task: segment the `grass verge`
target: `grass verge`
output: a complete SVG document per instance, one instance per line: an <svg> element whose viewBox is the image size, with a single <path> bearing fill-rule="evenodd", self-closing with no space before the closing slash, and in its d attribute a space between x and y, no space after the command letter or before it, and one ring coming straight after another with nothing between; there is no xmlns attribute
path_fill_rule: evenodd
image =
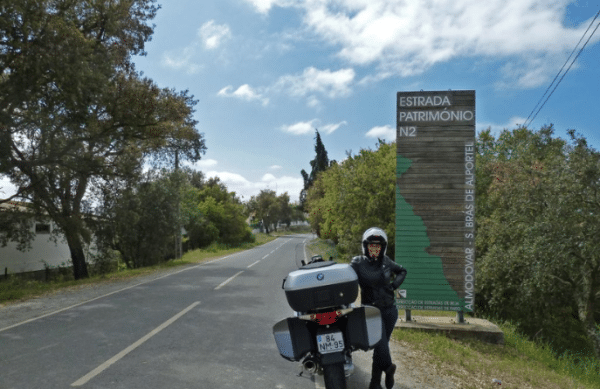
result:
<svg viewBox="0 0 600 389"><path fill-rule="evenodd" d="M79 288L91 285L130 279L150 274L162 270L180 266L201 263L216 258L252 248L266 243L286 234L307 232L303 230L294 230L290 231L280 231L269 234L260 233L255 234L256 242L248 243L235 247L231 247L220 244L213 244L206 248L186 252L181 259L169 261L153 266L136 269L123 269L119 271L93 276L87 279L77 281L73 280L71 275L49 282L27 279L13 275L7 279L0 281L0 306L10 303L14 303L55 292L66 288Z"/></svg>
<svg viewBox="0 0 600 389"><path fill-rule="evenodd" d="M504 323L495 323L504 332L505 345L494 345L470 339L466 340L452 340L443 335L410 330L395 329L392 336L402 344L425 354L428 362L437 366L437 370L455 377L461 389L493 387L492 379L501 379L502 387L515 388L585 389L600 388L600 362L591 358L583 358L577 365L574 361L574 356L567 354L557 360L548 348L527 340L525 336L517 332L513 323ZM414 315L422 311L413 311Z"/></svg>
<svg viewBox="0 0 600 389"><path fill-rule="evenodd" d="M350 263L351 258L344 259L338 252L335 246L331 240L321 239L323 238L318 238L309 242L306 247L308 256L321 255L325 261L331 257L338 263Z"/></svg>

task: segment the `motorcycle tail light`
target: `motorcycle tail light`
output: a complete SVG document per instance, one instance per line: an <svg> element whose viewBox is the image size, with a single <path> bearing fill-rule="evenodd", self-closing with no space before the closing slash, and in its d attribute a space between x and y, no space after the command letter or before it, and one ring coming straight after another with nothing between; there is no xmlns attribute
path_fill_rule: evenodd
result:
<svg viewBox="0 0 600 389"><path fill-rule="evenodd" d="M310 320L316 322L320 325L326 325L335 323L337 320L342 314L343 313L339 310L336 311L313 314L310 315Z"/></svg>

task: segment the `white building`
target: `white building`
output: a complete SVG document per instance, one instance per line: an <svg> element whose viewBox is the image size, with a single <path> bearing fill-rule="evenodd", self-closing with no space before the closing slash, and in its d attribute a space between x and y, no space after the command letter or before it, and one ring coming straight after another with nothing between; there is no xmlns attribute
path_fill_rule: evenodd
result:
<svg viewBox="0 0 600 389"><path fill-rule="evenodd" d="M46 265L51 268L55 268L61 266L72 266L71 257L69 248L65 238L61 235L57 236L56 243L51 239L51 233L55 227L55 223L49 220L32 220L31 224L32 232L35 232L35 237L31 242L31 249L27 251L18 251L16 242L8 242L7 247L0 247L0 275L4 275L6 270L10 274L37 271L44 270ZM5 204L0 204L0 209L9 207L11 205ZM88 261L89 250L86 250L86 261Z"/></svg>

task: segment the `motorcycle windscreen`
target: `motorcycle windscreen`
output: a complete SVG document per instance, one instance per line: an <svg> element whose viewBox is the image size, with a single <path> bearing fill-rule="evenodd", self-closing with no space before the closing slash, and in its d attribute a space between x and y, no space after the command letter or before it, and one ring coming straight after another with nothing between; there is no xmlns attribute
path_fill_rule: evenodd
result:
<svg viewBox="0 0 600 389"><path fill-rule="evenodd" d="M313 349L312 338L306 324L306 322L298 318L287 318L276 323L273 327L273 334L281 356L286 359L292 361L299 361L305 354Z"/></svg>
<svg viewBox="0 0 600 389"><path fill-rule="evenodd" d="M373 348L380 340L382 336L382 324L380 312L378 308L370 306L363 306L359 308L356 308L347 315L348 320L346 330L346 338L351 345L361 350L366 351Z"/></svg>

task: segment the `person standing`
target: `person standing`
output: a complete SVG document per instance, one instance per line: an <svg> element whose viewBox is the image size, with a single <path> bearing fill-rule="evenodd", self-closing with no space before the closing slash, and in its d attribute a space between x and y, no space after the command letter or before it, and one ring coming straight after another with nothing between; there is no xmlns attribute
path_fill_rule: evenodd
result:
<svg viewBox="0 0 600 389"><path fill-rule="evenodd" d="M387 242L387 236L383 230L375 226L365 231L362 238L362 255L356 256L351 260L351 265L357 274L361 292L361 304L366 305L371 305L380 309L382 321L382 337L375 347L373 352L372 375L369 389L382 389L381 384L382 373L386 372L385 383L386 389L391 389L394 384L394 377L396 366L392 361L389 348L389 341L396 322L398 318L398 311L395 305L394 291L402 284L408 271L386 256Z"/></svg>

